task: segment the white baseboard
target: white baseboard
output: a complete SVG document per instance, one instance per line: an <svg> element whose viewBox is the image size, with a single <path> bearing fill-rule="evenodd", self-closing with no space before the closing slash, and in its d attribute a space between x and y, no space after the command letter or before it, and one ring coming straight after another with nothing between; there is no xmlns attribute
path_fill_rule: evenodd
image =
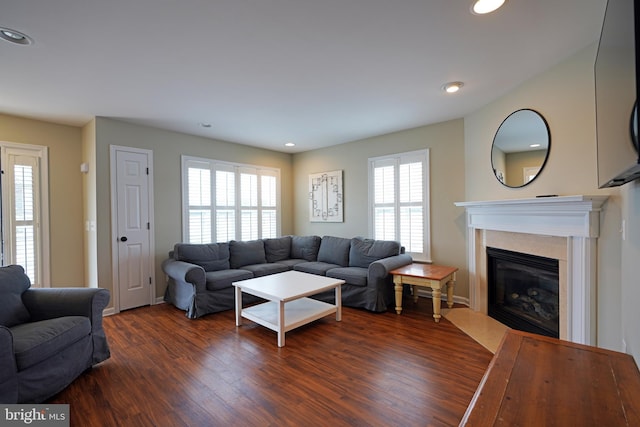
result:
<svg viewBox="0 0 640 427"><path fill-rule="evenodd" d="M432 291L428 289L420 287L417 292L419 297L432 298ZM469 306L469 298L467 297L458 296L454 295L454 303L462 304L468 306ZM446 302L447 298L446 296L446 292L442 292L441 296L441 300Z"/></svg>
<svg viewBox="0 0 640 427"><path fill-rule="evenodd" d="M110 307L103 310L103 317L114 315L118 313L115 309L114 307ZM165 302L162 297L160 298L156 298L153 304L155 305L160 304L164 304Z"/></svg>

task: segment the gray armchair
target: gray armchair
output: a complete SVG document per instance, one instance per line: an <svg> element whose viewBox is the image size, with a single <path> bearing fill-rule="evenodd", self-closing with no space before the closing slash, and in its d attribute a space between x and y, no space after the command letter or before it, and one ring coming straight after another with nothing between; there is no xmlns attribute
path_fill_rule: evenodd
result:
<svg viewBox="0 0 640 427"><path fill-rule="evenodd" d="M110 352L102 324L102 312L110 300L109 290L92 288L30 288L30 280L20 265L0 267L0 403L41 403L61 391L88 368L109 358Z"/></svg>

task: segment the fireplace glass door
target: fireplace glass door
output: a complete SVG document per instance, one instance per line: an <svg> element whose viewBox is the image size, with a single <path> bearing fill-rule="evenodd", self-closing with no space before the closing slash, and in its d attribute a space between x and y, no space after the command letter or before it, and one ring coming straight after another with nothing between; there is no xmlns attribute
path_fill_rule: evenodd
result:
<svg viewBox="0 0 640 427"><path fill-rule="evenodd" d="M559 338L559 273L558 260L494 248L487 248L488 271L488 310L489 316L514 329Z"/></svg>

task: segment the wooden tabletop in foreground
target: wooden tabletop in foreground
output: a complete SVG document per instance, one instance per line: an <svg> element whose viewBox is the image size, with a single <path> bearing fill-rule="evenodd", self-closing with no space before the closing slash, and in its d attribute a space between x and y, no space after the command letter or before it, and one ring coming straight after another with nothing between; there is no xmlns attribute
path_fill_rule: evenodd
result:
<svg viewBox="0 0 640 427"><path fill-rule="evenodd" d="M433 280L441 280L445 278L458 270L457 267L446 266L431 264L413 263L390 271L390 274L432 279Z"/></svg>
<svg viewBox="0 0 640 427"><path fill-rule="evenodd" d="M550 425L565 426L640 426L640 373L631 355L514 330L508 330L473 398L460 425L465 426L525 425L538 426Z"/></svg>

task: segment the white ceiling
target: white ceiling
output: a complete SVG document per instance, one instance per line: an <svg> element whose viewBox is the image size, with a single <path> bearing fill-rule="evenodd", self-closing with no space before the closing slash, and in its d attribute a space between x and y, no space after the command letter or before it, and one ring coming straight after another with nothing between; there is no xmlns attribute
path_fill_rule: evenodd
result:
<svg viewBox="0 0 640 427"><path fill-rule="evenodd" d="M28 34L36 43L25 48L0 40L0 112L80 126L95 116L105 116L171 130L287 152L299 152L465 116L598 39L606 0L509 0L502 9L491 15L477 16L470 13L470 0L0 0L0 25ZM445 82L460 80L466 84L457 95L446 95L440 88ZM296 142L295 148L283 147L285 142ZM211 128L202 128L198 123L211 123Z"/></svg>

